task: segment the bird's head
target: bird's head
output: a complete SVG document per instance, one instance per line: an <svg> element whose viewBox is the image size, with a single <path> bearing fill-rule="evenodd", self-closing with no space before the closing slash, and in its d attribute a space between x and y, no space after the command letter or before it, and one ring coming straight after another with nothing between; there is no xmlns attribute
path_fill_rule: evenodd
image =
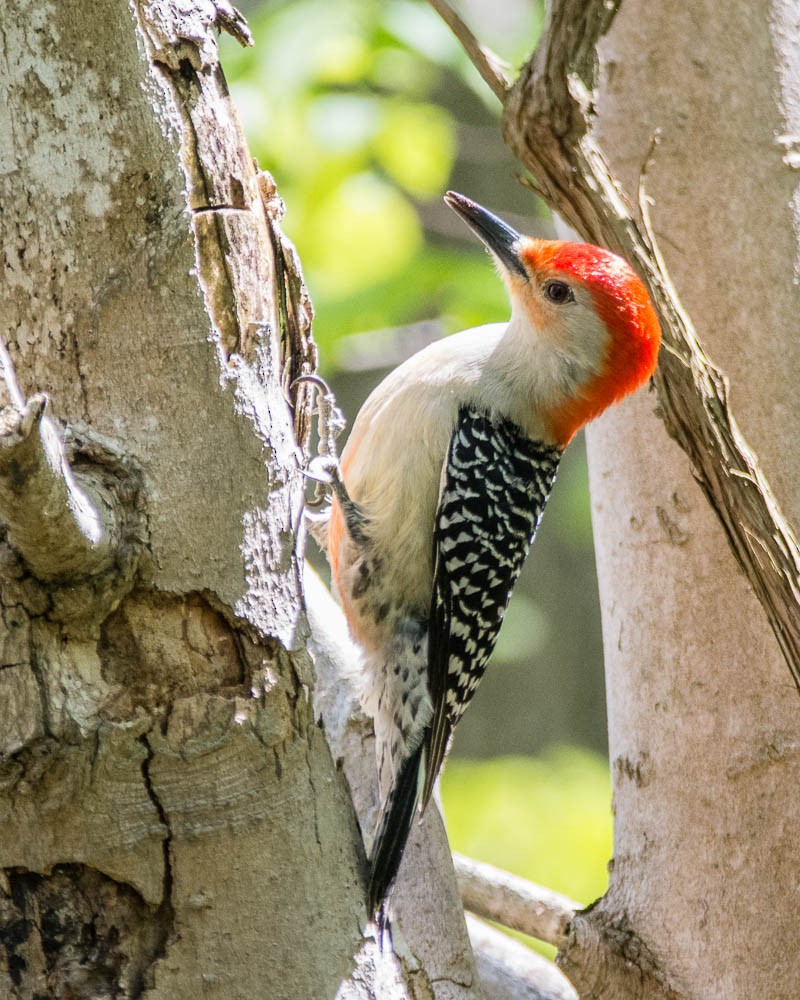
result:
<svg viewBox="0 0 800 1000"><path fill-rule="evenodd" d="M558 359L554 379L563 381L563 392L555 392L546 418L553 439L564 447L584 424L647 381L656 367L660 338L659 322L645 286L625 260L607 250L589 244L542 240L523 236L487 210L462 195L448 191L444 201L461 216L494 256L511 297L513 322L538 342L546 345L550 357Z"/></svg>

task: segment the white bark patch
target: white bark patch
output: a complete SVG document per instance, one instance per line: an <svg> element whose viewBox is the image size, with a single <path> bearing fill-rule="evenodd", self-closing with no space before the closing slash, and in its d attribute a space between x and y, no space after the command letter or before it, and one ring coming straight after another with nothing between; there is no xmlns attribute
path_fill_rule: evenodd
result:
<svg viewBox="0 0 800 1000"><path fill-rule="evenodd" d="M119 90L119 81L102 80L96 71L88 67L76 74L74 61L58 58L60 35L56 26L57 10L54 4L28 4L27 16L16 22L7 33L4 46L7 62L4 72L16 88L45 89L49 99L39 101L36 114L25 120L13 120L8 109L0 113L0 158L0 172L9 173L16 167L11 150L27 147L25 159L32 178L57 201L62 201L62 213L70 195L82 193L85 211L95 216L107 213L113 205L111 186L123 173L125 154L117 138L124 130L107 97L109 91Z"/></svg>
<svg viewBox="0 0 800 1000"><path fill-rule="evenodd" d="M783 163L792 170L800 170L800 65L796 55L800 41L800 27L798 23L796 4L789 0L775 0L771 7L770 34L776 58L776 70L779 83L778 102L783 118L783 129L776 136L776 144L782 152ZM800 185L799 183L789 203L793 229L797 243L797 254L795 258L795 284L800 283Z"/></svg>

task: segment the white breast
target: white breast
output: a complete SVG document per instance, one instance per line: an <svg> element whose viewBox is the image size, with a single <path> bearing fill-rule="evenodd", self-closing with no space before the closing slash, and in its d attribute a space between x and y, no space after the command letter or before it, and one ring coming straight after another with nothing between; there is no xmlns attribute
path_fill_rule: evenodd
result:
<svg viewBox="0 0 800 1000"><path fill-rule="evenodd" d="M432 531L442 468L460 406L468 402L514 421L533 439L547 440L541 414L574 389L574 363L563 357L553 345L536 337L528 326L513 319L509 324L493 324L465 331L432 344L392 372L371 395L358 415L342 459L346 486L352 499L364 508L369 524L368 534L389 565L393 596L427 615L432 579Z"/></svg>

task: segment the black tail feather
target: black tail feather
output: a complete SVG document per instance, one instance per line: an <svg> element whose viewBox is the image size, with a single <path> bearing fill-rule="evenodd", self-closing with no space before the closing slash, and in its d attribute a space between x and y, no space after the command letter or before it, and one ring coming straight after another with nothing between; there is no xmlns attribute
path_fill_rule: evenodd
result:
<svg viewBox="0 0 800 1000"><path fill-rule="evenodd" d="M420 773L424 749L422 743L402 766L384 806L372 850L370 879L368 891L369 914L376 916L380 924L386 924L385 901L397 875L411 828L420 795Z"/></svg>

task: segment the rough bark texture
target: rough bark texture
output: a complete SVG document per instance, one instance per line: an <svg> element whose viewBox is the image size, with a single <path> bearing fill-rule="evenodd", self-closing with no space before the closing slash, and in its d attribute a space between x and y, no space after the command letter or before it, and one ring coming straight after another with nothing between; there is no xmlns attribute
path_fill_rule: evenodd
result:
<svg viewBox="0 0 800 1000"><path fill-rule="evenodd" d="M104 580L74 572L56 586L41 583L6 541L2 547L2 606L0 834L0 993L5 997L253 997L269 984L274 997L333 995L357 946L363 904L357 830L347 790L312 715L295 536L303 487L290 414L282 392L278 305L270 234L255 175L215 63L212 4L197 10L194 26L166 20L160 37L146 10L115 2L39 4L19 0L2 10L0 145L4 272L1 296L4 330L24 394L46 390L57 425L71 426L76 477L102 473L130 503L128 467L139 486L145 524L139 540L138 569L108 603L96 600Z"/></svg>
<svg viewBox="0 0 800 1000"><path fill-rule="evenodd" d="M566 0L553 6L549 35L519 80L507 104L506 134L553 204L582 235L625 251L649 277L666 319L678 321L666 340L682 357L663 352L658 384L663 417L691 456L717 521L694 482L683 453L665 440L653 397L642 394L607 415L589 432L593 509L603 612L616 818L614 862L608 896L572 924L572 941L560 958L583 997L794 998L800 978L793 899L799 889L800 851L797 843L800 703L780 652L796 667L798 623L796 543L727 413L726 387L691 344L669 337L687 319L671 305L641 222L637 226L617 186L635 193L656 128L664 135L646 181L656 235L667 267L704 344L729 375L737 415L783 508L796 521L800 508L800 471L792 447L800 417L796 404L798 211L796 160L800 32L788 4L729 0L725 3L621 5ZM737 569L728 541L762 604ZM601 60L595 77L595 44Z"/></svg>

